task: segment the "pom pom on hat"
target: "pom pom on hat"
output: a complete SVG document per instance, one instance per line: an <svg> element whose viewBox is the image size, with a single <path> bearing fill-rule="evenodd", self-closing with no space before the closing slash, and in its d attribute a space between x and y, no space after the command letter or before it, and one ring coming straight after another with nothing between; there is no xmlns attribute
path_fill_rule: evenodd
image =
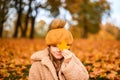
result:
<svg viewBox="0 0 120 80"><path fill-rule="evenodd" d="M66 21L58 18L56 19L54 19L50 25L50 29L53 29L64 28L64 27L66 23Z"/></svg>
<svg viewBox="0 0 120 80"><path fill-rule="evenodd" d="M57 44L55 45L59 44L64 41L68 44L72 44L73 40L73 37L70 31L65 29L64 27L66 23L67 22L61 19L54 19L51 24L50 26L51 30L47 33L45 40L47 45L53 45Z"/></svg>

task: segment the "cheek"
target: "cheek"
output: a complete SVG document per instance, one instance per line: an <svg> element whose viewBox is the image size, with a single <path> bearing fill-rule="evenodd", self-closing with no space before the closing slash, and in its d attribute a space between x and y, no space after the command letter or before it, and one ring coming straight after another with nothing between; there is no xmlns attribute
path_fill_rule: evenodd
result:
<svg viewBox="0 0 120 80"><path fill-rule="evenodd" d="M51 52L56 52L60 50L56 47L51 47Z"/></svg>
<svg viewBox="0 0 120 80"><path fill-rule="evenodd" d="M51 52L55 52L57 50L55 48L51 48Z"/></svg>
<svg viewBox="0 0 120 80"><path fill-rule="evenodd" d="M51 54L56 55L62 55L60 50L56 47L51 47L50 51L51 49L50 53L51 51Z"/></svg>

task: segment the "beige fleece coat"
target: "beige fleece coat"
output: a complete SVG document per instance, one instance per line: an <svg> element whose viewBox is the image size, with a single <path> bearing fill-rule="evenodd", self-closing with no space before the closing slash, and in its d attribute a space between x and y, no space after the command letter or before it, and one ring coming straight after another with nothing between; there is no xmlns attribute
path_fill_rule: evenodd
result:
<svg viewBox="0 0 120 80"><path fill-rule="evenodd" d="M54 67L54 66L49 58L48 53L49 55L48 50L48 48L47 48L41 51L39 51L35 53L31 56L31 58L33 61L32 65L29 72L29 80L88 80L89 76L88 73L86 69L80 61L75 55L73 55L72 59L66 66L63 61L63 64L62 62L61 68L57 77L56 71Z"/></svg>

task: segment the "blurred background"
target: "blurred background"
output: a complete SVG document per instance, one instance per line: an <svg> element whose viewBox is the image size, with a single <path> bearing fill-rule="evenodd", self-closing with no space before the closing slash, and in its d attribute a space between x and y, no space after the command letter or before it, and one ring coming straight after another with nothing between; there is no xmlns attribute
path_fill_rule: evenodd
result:
<svg viewBox="0 0 120 80"><path fill-rule="evenodd" d="M4 1L6 0L0 0L0 37L14 38L23 37L29 38L40 37L44 38L46 34L49 29L49 25L54 18L61 18L67 21L66 28L70 30L75 38L82 38L109 39L114 39L119 40L120 38L120 18L119 20L120 13L119 6L120 2L117 0L116 1L112 0L43 0L10 0Z"/></svg>
<svg viewBox="0 0 120 80"><path fill-rule="evenodd" d="M44 49L46 46L45 41L44 39L49 29L49 26L52 20L56 18L60 18L65 20L68 22L65 26L65 28L71 31L73 35L74 39L73 46L72 44L71 50L83 63L87 69L89 73L90 77L90 80L120 80L120 25L120 1L118 0L0 0L0 80L28 80L28 75L31 64L30 56L36 51Z"/></svg>

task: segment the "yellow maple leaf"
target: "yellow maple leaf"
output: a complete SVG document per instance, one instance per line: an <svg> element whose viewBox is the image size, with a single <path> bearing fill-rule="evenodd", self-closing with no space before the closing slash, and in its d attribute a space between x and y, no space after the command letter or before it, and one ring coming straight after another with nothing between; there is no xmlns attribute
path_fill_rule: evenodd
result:
<svg viewBox="0 0 120 80"><path fill-rule="evenodd" d="M66 49L68 49L70 48L70 45L69 47L65 41L62 42L56 46L61 50Z"/></svg>

